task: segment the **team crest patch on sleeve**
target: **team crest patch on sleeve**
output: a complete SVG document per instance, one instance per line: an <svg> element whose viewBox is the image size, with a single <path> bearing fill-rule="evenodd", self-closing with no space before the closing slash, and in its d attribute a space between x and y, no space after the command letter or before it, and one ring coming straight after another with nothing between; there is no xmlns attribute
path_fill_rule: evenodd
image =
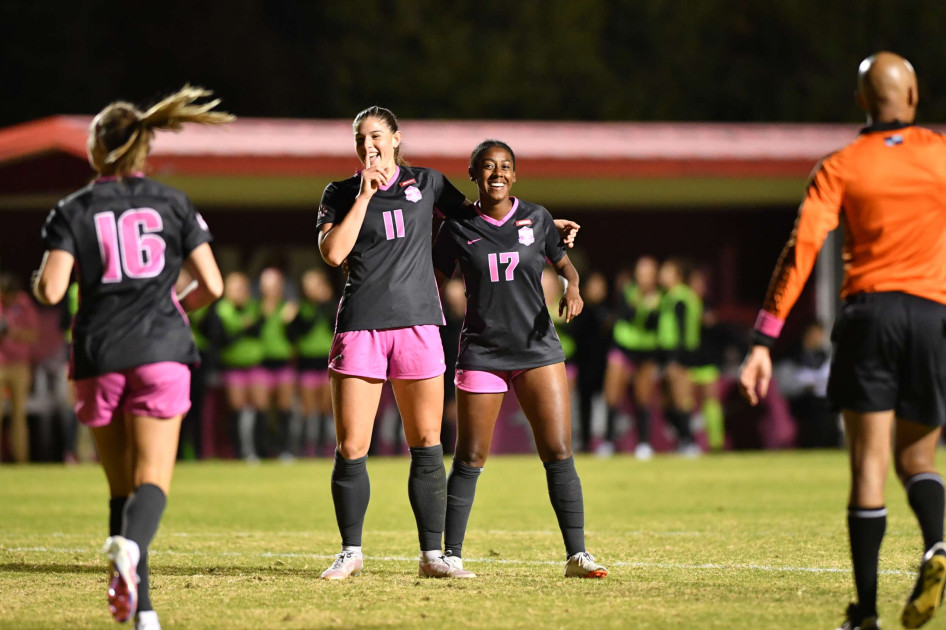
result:
<svg viewBox="0 0 946 630"><path fill-rule="evenodd" d="M209 231L209 227L205 220L199 212L196 212L196 219L198 224L201 229L205 231Z"/></svg>
<svg viewBox="0 0 946 630"><path fill-rule="evenodd" d="M422 199L422 195L420 190L415 186L411 185L404 189L406 199L411 202L416 203Z"/></svg>
<svg viewBox="0 0 946 630"><path fill-rule="evenodd" d="M518 231L518 238L520 243L526 246L533 244L535 240L533 231L531 227L523 226Z"/></svg>
<svg viewBox="0 0 946 630"><path fill-rule="evenodd" d="M515 223L516 226L522 226L529 225L533 224L531 219L523 219L521 220L517 220Z"/></svg>

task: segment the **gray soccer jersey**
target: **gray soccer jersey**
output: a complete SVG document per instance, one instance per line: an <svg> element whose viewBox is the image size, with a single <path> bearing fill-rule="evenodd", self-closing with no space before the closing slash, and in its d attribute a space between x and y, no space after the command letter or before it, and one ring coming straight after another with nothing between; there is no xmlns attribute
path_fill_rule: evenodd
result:
<svg viewBox="0 0 946 630"><path fill-rule="evenodd" d="M75 256L80 300L73 326L73 376L80 379L162 361L196 363L199 357L187 319L176 299L174 289L182 264L196 247L211 240L207 226L183 192L144 177L128 177L120 179L106 178L93 183L61 201L50 213L42 230L42 237L47 250L64 250Z"/></svg>
<svg viewBox="0 0 946 630"><path fill-rule="evenodd" d="M431 262L432 219L435 208L448 217L463 209L465 198L439 171L424 168L400 166L385 189L379 189L370 199L363 225L347 261L349 273L341 298L335 332L385 329L423 325L443 325L444 321ZM357 175L346 180L329 184L323 195L317 225L340 222L350 210L359 191L361 178Z"/></svg>

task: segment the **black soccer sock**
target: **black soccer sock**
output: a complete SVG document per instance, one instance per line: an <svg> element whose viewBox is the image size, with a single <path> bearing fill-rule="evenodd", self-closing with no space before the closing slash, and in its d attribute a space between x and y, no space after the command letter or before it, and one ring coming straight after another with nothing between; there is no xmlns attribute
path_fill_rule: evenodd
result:
<svg viewBox="0 0 946 630"><path fill-rule="evenodd" d="M583 498L580 480L576 471L573 456L563 460L551 461L543 463L546 473L549 496L559 524L568 557L585 550L584 539L584 517Z"/></svg>
<svg viewBox="0 0 946 630"><path fill-rule="evenodd" d="M125 508L124 529L124 537L138 544L140 552L140 557L137 569L139 579L138 592L139 603L138 610L144 611L151 610L148 564L148 548L157 530L161 517L166 506L166 495L157 485L146 483L138 487L128 500Z"/></svg>
<svg viewBox="0 0 946 630"><path fill-rule="evenodd" d="M614 442L616 437L616 427L618 411L617 407L609 407L607 408L606 425L604 439L608 442Z"/></svg>
<svg viewBox="0 0 946 630"><path fill-rule="evenodd" d="M885 507L875 508L862 508L851 506L848 509L848 523L854 575L859 611L864 617L876 616L877 578L879 551L886 527L887 511Z"/></svg>
<svg viewBox="0 0 946 630"><path fill-rule="evenodd" d="M924 550L928 550L937 543L943 542L944 524L944 510L946 510L946 497L944 497L944 483L942 477L936 473L921 473L910 478L904 483L910 505L916 515L924 540Z"/></svg>
<svg viewBox="0 0 946 630"><path fill-rule="evenodd" d="M651 414L648 407L642 405L634 404L634 411L635 419L637 430L639 443L650 443Z"/></svg>
<svg viewBox="0 0 946 630"><path fill-rule="evenodd" d="M690 413L671 406L665 412L665 416L669 423L673 426L677 433L680 444L689 444L693 442L693 437L690 422Z"/></svg>
<svg viewBox="0 0 946 630"><path fill-rule="evenodd" d="M280 454L287 453L294 453L294 437L292 434L292 422L293 412L290 410L278 410L277 417L279 433L279 444Z"/></svg>
<svg viewBox="0 0 946 630"><path fill-rule="evenodd" d="M141 553L137 568L137 572L140 578L138 586L138 600L137 611L141 612L154 610L150 598L150 576L148 562L148 549L141 549Z"/></svg>
<svg viewBox="0 0 946 630"><path fill-rule="evenodd" d="M440 550L444 530L447 501L447 488L442 445L438 444L430 447L410 447L411 461L408 485L409 498L416 520L421 551Z"/></svg>
<svg viewBox="0 0 946 630"><path fill-rule="evenodd" d="M362 530L370 496L370 483L366 465L367 456L351 460L344 459L338 451L335 451L335 461L331 478L331 488L337 523L343 546L361 547L362 543Z"/></svg>
<svg viewBox="0 0 946 630"><path fill-rule="evenodd" d="M124 516L124 510L128 497L112 497L109 502L109 536L121 535Z"/></svg>
<svg viewBox="0 0 946 630"><path fill-rule="evenodd" d="M482 469L468 466L454 459L447 483L447 507L444 534L444 549L446 554L461 557L462 546L475 494L477 481Z"/></svg>

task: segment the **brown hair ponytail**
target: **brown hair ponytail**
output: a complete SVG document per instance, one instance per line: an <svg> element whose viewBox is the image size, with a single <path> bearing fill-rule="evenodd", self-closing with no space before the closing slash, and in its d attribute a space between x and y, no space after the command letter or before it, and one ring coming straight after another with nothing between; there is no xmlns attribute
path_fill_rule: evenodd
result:
<svg viewBox="0 0 946 630"><path fill-rule="evenodd" d="M185 123L224 124L236 119L232 114L212 110L220 103L219 99L199 104L193 104L197 99L210 96L212 92L199 87L186 86L143 112L126 102L115 102L109 105L96 116L90 128L89 147L89 160L95 170L104 175L124 175L143 169L155 128L180 131Z"/></svg>

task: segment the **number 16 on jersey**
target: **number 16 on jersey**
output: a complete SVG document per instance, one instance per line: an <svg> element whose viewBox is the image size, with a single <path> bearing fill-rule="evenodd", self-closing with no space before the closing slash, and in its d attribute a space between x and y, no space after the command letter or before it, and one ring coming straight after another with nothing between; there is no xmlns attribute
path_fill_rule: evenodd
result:
<svg viewBox="0 0 946 630"><path fill-rule="evenodd" d="M488 260L491 282L499 282L499 264L503 264L507 265L505 269L505 281L513 281L514 277L514 270L519 262L519 256L518 252L507 252L498 254L494 253L488 254Z"/></svg>

